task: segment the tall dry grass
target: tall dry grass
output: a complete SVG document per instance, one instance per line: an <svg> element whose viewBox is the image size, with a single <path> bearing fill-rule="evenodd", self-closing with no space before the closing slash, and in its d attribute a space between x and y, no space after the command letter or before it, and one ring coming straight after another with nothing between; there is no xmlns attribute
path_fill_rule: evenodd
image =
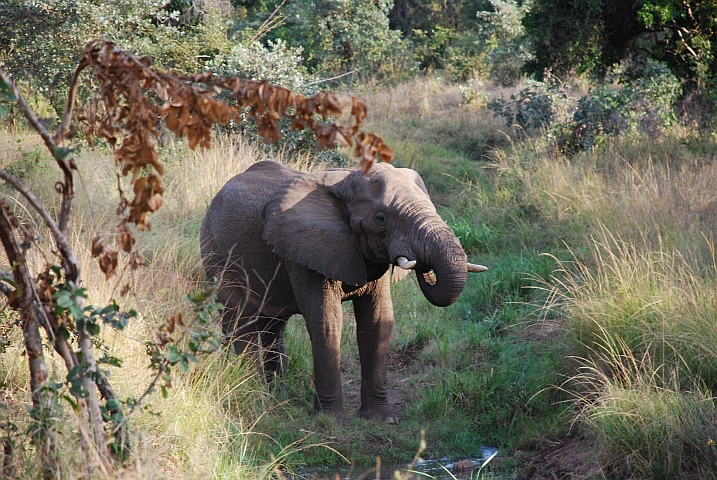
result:
<svg viewBox="0 0 717 480"><path fill-rule="evenodd" d="M713 261L708 244L713 242L717 231L717 197L713 187L717 181L717 167L710 157L692 153L684 147L678 136L656 141L648 138L619 140L610 144L606 150L585 153L573 158L555 157L538 144L525 143L492 153L492 170L497 177L497 189L505 193L504 202L483 205L489 212L514 207L516 202L529 209L534 220L558 238L552 239L575 245L592 236L599 237L603 228L623 241L651 249L677 249L684 257L707 266ZM495 197L486 200L495 202Z"/></svg>
<svg viewBox="0 0 717 480"><path fill-rule="evenodd" d="M462 105L458 86L432 76L415 78L405 83L373 91L367 90L360 96L366 101L369 109L365 130L378 132L396 152L396 162L401 165L420 170L424 176L431 173L450 172L456 164L466 161L484 160L484 155L493 147L506 144L505 123L496 118L483 107L466 107ZM491 98L498 94L496 88L485 85L485 94Z"/></svg>
<svg viewBox="0 0 717 480"><path fill-rule="evenodd" d="M717 387L717 268L714 248L717 169L711 156L688 151L678 136L657 141L650 139L621 139L603 150L590 152L571 159L559 158L522 146L495 155L493 168L497 175L497 185L510 190L510 197L495 210L529 206L532 233L551 237L546 244L562 242L573 258L559 262L552 289L552 306L572 333L574 358L579 368L564 386L575 394L578 425L597 442L605 473L620 478L712 478L716 471L717 409L713 395Z"/></svg>
<svg viewBox="0 0 717 480"><path fill-rule="evenodd" d="M114 213L117 206L117 182L110 152L100 148L83 150L76 158L80 179L72 229L72 242L81 267L83 284L88 290L90 304L105 305L115 298L123 310L136 309L139 314L123 332L103 331L101 348L123 360L122 368L109 367L110 381L121 399L140 397L153 375L145 351L145 341L154 339L158 327L178 311L191 318L191 305L182 296L203 287L204 278L199 255L198 233L203 216L212 198L229 179L265 157L258 148L238 138L217 138L211 150L191 152L182 141L169 143L160 154L166 166L164 205L153 217L153 230L137 233L137 248L147 264L134 272L124 267L117 277L107 281L89 252L90 239L98 234L111 242L118 219ZM127 478L260 478L271 475L274 466L257 463L253 426L267 408L267 394L252 365L221 351L203 358L203 364L187 374L174 373L168 399L156 394L130 419L134 448L130 465L120 473ZM59 174L47 155L29 156L14 148L15 140L6 134L2 140L5 166L24 176L26 182L50 210L58 208L58 199L53 186ZM13 332L12 343L0 358L0 377L3 381L2 401L22 431L23 406L29 402L29 380L19 332ZM35 216L14 193L9 192L16 213L40 240L31 253L32 268L38 272L52 256L48 236ZM61 427L67 440L63 445L64 477L75 478L84 474L82 458L76 451L72 432L77 430L70 417ZM50 350L46 351L53 378L62 383L66 374L61 361ZM317 168L307 156L280 160L302 170ZM33 454L28 443L26 458L17 460L30 479L36 473L30 466ZM122 298L118 294L126 284L132 287L130 293Z"/></svg>

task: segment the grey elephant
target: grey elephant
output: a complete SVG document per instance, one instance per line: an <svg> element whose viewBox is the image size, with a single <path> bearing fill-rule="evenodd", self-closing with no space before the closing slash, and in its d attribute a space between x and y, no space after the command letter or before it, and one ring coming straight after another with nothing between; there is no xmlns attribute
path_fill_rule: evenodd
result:
<svg viewBox="0 0 717 480"><path fill-rule="evenodd" d="M233 339L235 351L239 354L261 346L263 369L269 375L282 372L284 361L284 332L287 320L292 314L303 314L310 335L314 365L315 409L345 420L340 373L340 343L342 327L342 301L353 300L362 378L360 416L393 423L397 420L388 403L386 374L388 350L394 323L394 315L390 292L391 264L399 278L414 269L424 296L435 306L449 306L462 294L468 271L483 271L485 267L468 264L459 240L437 214L420 176L414 171L382 163L376 165L367 173L353 169L339 169L313 173L301 173L275 162L264 161L255 164L229 181L214 198L203 220L200 236L202 258L207 276L221 279L219 298L225 307L222 322L224 334Z"/></svg>

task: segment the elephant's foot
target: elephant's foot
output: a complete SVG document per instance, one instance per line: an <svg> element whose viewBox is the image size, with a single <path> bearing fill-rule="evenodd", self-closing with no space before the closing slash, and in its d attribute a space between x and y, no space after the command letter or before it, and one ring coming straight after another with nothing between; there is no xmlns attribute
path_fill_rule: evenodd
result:
<svg viewBox="0 0 717 480"><path fill-rule="evenodd" d="M358 416L368 419L378 419L383 420L387 424L391 424L398 425L398 416L391 411L389 407L385 406L384 407L364 408L362 407L358 412Z"/></svg>
<svg viewBox="0 0 717 480"><path fill-rule="evenodd" d="M343 404L340 400L330 403L326 401L322 402L317 398L315 398L315 402L314 409L315 413L320 414L326 414L335 417L339 422L344 423L348 422L348 418L343 408Z"/></svg>
<svg viewBox="0 0 717 480"><path fill-rule="evenodd" d="M335 418L339 423L343 424L348 423L348 417L343 409L339 410L335 409L322 409L320 410L315 410L315 414L323 414L331 416Z"/></svg>

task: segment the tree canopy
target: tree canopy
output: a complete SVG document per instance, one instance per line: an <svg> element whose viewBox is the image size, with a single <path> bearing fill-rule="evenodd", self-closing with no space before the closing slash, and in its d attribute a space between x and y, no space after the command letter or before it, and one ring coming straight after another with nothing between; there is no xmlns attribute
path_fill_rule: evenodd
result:
<svg viewBox="0 0 717 480"><path fill-rule="evenodd" d="M679 78L694 86L712 84L717 70L715 54L717 49L717 1L649 0L534 0L524 22L534 59L526 63L526 72L540 77L546 69L561 74L573 71L602 76L626 60L633 67L650 60L666 63Z"/></svg>

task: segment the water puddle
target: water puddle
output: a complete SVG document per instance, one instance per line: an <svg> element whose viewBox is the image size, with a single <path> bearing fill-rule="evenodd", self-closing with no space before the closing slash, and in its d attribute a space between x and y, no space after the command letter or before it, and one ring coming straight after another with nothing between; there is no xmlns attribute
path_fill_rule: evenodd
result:
<svg viewBox="0 0 717 480"><path fill-rule="evenodd" d="M352 480L424 480L428 479L445 480L452 480L458 478L467 478L476 473L478 469L488 460L492 460L498 453L498 449L491 447L483 447L482 456L475 458L469 458L470 462L463 460L459 466L447 458L443 458L439 460L424 460L411 467L407 465L388 465L380 464L380 475L376 475L376 465L353 465L343 469L317 468L307 469L297 472L298 478L303 479Z"/></svg>

